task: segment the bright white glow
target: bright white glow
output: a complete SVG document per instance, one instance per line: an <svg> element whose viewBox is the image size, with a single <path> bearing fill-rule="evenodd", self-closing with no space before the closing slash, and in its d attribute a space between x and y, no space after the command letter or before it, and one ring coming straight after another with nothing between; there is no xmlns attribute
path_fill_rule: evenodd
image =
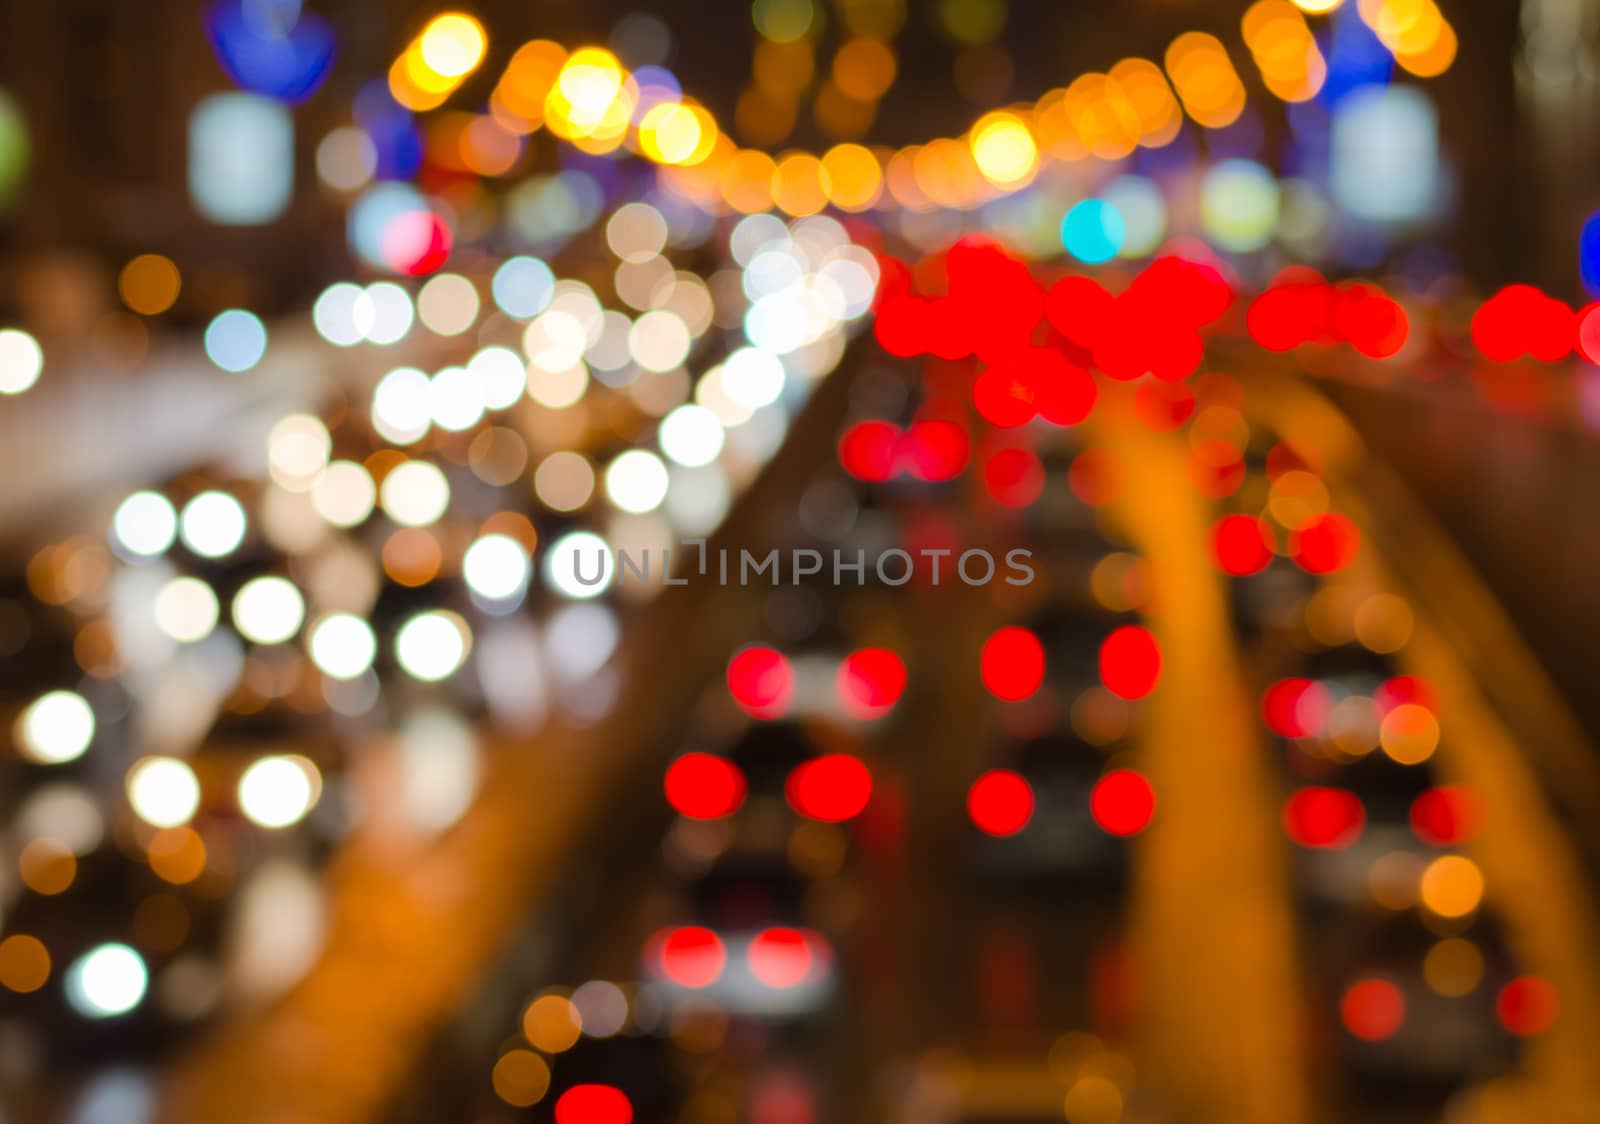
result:
<svg viewBox="0 0 1600 1124"><path fill-rule="evenodd" d="M464 553L462 566L464 580L474 592L491 601L505 600L519 595L527 583L530 567L528 555L520 542L504 534L489 534L478 539Z"/></svg>
<svg viewBox="0 0 1600 1124"><path fill-rule="evenodd" d="M805 263L795 256L787 247L779 246L756 255L743 272L741 286L747 298L752 301L781 292L793 285L802 283L805 273Z"/></svg>
<svg viewBox="0 0 1600 1124"><path fill-rule="evenodd" d="M530 399L550 409L562 409L573 405L582 398L588 386L589 374L585 364L579 361L564 369L550 370L536 365L529 368L527 376L527 392Z"/></svg>
<svg viewBox="0 0 1600 1124"><path fill-rule="evenodd" d="M458 274L442 273L430 279L420 290L417 300L417 312L424 325L437 334L445 336L455 336L467 330L476 319L480 306L477 290L470 280Z"/></svg>
<svg viewBox="0 0 1600 1124"><path fill-rule="evenodd" d="M258 644L276 644L287 640L299 630L304 618L304 600L297 587L287 579L275 576L262 576L246 582L236 594L232 604L232 617L235 628L246 638Z"/></svg>
<svg viewBox="0 0 1600 1124"><path fill-rule="evenodd" d="M127 1013L137 1007L144 997L148 983L148 972L142 959L135 950L121 943L107 943L95 947L75 961L68 970L65 989L69 1003L79 1014L89 1018L107 1018Z"/></svg>
<svg viewBox="0 0 1600 1124"><path fill-rule="evenodd" d="M470 428L482 419L485 409L481 384L477 377L462 366L447 366L435 374L430 382L429 391L430 414L434 423L444 430L459 432Z"/></svg>
<svg viewBox="0 0 1600 1124"><path fill-rule="evenodd" d="M198 809L200 798L200 786L193 771L186 762L174 757L147 757L134 765L127 776L126 787L130 805L138 816L153 827L170 828L186 823Z"/></svg>
<svg viewBox="0 0 1600 1124"><path fill-rule="evenodd" d="M518 256L506 260L497 270L492 280L492 294L495 302L507 315L521 319L529 319L541 313L550 303L554 290L554 277L547 265L537 258Z"/></svg>
<svg viewBox="0 0 1600 1124"><path fill-rule="evenodd" d="M878 268L876 260L862 247L846 246L820 268L819 274L837 287L844 301L843 314L846 319L856 319L869 311L877 290Z"/></svg>
<svg viewBox="0 0 1600 1124"><path fill-rule="evenodd" d="M311 761L298 755L263 757L252 764L240 778L237 791L240 808L251 821L265 828L280 828L290 826L303 818L314 805L320 793L320 775Z"/></svg>
<svg viewBox="0 0 1600 1124"><path fill-rule="evenodd" d="M392 282L382 281L368 286L363 295L365 306L358 300L356 313L358 322L369 319L365 332L367 340L375 344L386 345L397 342L405 336L413 324L415 312L410 296L402 287Z"/></svg>
<svg viewBox="0 0 1600 1124"><path fill-rule="evenodd" d="M391 519L404 526L421 527L434 523L443 515L450 502L450 489L444 473L429 461L412 460L396 467L385 476L380 489L380 504Z"/></svg>
<svg viewBox="0 0 1600 1124"><path fill-rule="evenodd" d="M643 314L631 327L628 340L630 354L640 367L648 371L659 372L670 370L682 364L688 355L692 341L687 325L676 314L662 309Z"/></svg>
<svg viewBox="0 0 1600 1124"><path fill-rule="evenodd" d="M621 454L607 467L604 479L607 496L618 507L625 511L636 514L652 511L659 506L665 498L669 481L667 469L661 459L654 454L643 450L631 450Z"/></svg>
<svg viewBox="0 0 1600 1124"><path fill-rule="evenodd" d="M195 496L183 509L180 522L180 533L185 545L194 553L205 558L218 558L226 556L237 548L243 540L247 525L245 512L241 504L230 494L218 491L208 491Z"/></svg>
<svg viewBox="0 0 1600 1124"><path fill-rule="evenodd" d="M773 353L754 347L745 347L734 351L721 366L721 386L724 393L736 403L754 411L775 401L782 393L786 378L782 361Z"/></svg>
<svg viewBox="0 0 1600 1124"><path fill-rule="evenodd" d="M467 368L477 380L483 403L488 409L499 410L511 407L520 399L527 386L527 372L523 360L512 350L502 347L487 347L474 354L467 364Z"/></svg>
<svg viewBox="0 0 1600 1124"><path fill-rule="evenodd" d="M719 366L711 369L695 384L694 397L697 402L712 411L726 428L730 428L742 425L750 420L754 412L751 408L735 400L726 390L723 379L725 367Z"/></svg>
<svg viewBox="0 0 1600 1124"><path fill-rule="evenodd" d="M1412 86L1366 86L1341 99L1334 110L1331 134L1331 189L1335 203L1359 218L1382 223L1402 223L1417 220L1435 211L1439 193L1439 146L1437 114L1427 92Z"/></svg>
<svg viewBox="0 0 1600 1124"><path fill-rule="evenodd" d="M327 429L318 418L306 414L284 416L273 428L268 437L268 468L273 480L288 492L302 493L309 491L328 463L332 442Z"/></svg>
<svg viewBox="0 0 1600 1124"><path fill-rule="evenodd" d="M586 599L600 595L612 583L615 561L605 540L590 531L572 531L553 542L544 557L545 580L562 595L575 599Z"/></svg>
<svg viewBox="0 0 1600 1124"><path fill-rule="evenodd" d="M267 344L267 333L264 325L254 313L240 309L230 309L218 314L208 325L203 336L203 345L209 359L218 367L232 373L242 373L256 366L264 355Z"/></svg>
<svg viewBox="0 0 1600 1124"><path fill-rule="evenodd" d="M309 652L314 663L324 674L337 679L353 679L363 674L372 664L376 655L376 640L371 628L365 620L352 614L336 613L324 617L312 630L309 640Z"/></svg>
<svg viewBox="0 0 1600 1124"><path fill-rule="evenodd" d="M362 288L350 282L338 282L325 289L315 301L312 312L314 325L318 333L328 342L341 347L348 347L359 343L365 338L367 325L357 320L357 309L364 296Z"/></svg>
<svg viewBox="0 0 1600 1124"><path fill-rule="evenodd" d="M209 635L215 627L219 616L218 601L210 586L201 579L185 576L176 578L164 585L155 598L153 609L156 622L161 631L173 639L185 643L195 642Z"/></svg>
<svg viewBox="0 0 1600 1124"><path fill-rule="evenodd" d="M748 265L761 250L773 245L786 246L790 243L789 230L781 219L774 215L763 213L749 215L737 223L729 238L729 248L735 259L742 266Z"/></svg>
<svg viewBox="0 0 1600 1124"><path fill-rule="evenodd" d="M703 466L714 461L723 448L725 434L721 423L713 412L701 405L685 404L674 409L662 420L659 430L659 439L662 450L674 462L689 467Z"/></svg>
<svg viewBox="0 0 1600 1124"><path fill-rule="evenodd" d="M188 179L190 195L201 215L210 222L229 225L259 225L276 219L290 204L294 180L294 125L287 106L269 98L241 91L210 95L199 103L189 119Z"/></svg>
<svg viewBox="0 0 1600 1124"><path fill-rule="evenodd" d="M362 464L343 460L331 462L318 478L311 492L312 504L320 516L333 526L349 528L358 525L370 515L376 502L376 488L368 471Z"/></svg>
<svg viewBox="0 0 1600 1124"><path fill-rule="evenodd" d="M14 395L22 393L34 385L42 372L43 360L42 349L32 335L19 329L2 329L0 333L0 394Z"/></svg>
<svg viewBox="0 0 1600 1124"><path fill-rule="evenodd" d="M93 740L96 726L93 711L83 697L71 691L57 690L42 695L23 711L18 721L16 732L18 747L25 756L40 764L56 764L71 761L81 756Z"/></svg>
<svg viewBox="0 0 1600 1124"><path fill-rule="evenodd" d="M581 360L591 341L583 322L573 313L561 308L551 308L530 322L523 335L523 351L534 365L547 371L559 371L569 368Z"/></svg>
<svg viewBox="0 0 1600 1124"><path fill-rule="evenodd" d="M401 627L395 638L395 659L407 673L420 680L434 682L446 679L458 669L466 656L468 647L468 634L465 622L455 614L442 611L429 611L414 616Z"/></svg>
<svg viewBox="0 0 1600 1124"><path fill-rule="evenodd" d="M409 444L418 440L426 433L431 421L430 379L423 371L414 368L402 367L390 371L376 385L373 396L372 419L375 428L384 439L396 444Z"/></svg>
<svg viewBox="0 0 1600 1124"><path fill-rule="evenodd" d="M117 509L113 517L112 530L114 543L130 554L141 557L154 557L166 551L174 541L178 527L177 515L171 503L163 496L155 492L141 491L128 496Z"/></svg>
<svg viewBox="0 0 1600 1124"><path fill-rule="evenodd" d="M456 13L450 13L433 18L420 39L420 50L423 62L433 73L446 78L460 78L469 73L477 66L483 55L485 47L485 36L479 24L470 17Z"/></svg>

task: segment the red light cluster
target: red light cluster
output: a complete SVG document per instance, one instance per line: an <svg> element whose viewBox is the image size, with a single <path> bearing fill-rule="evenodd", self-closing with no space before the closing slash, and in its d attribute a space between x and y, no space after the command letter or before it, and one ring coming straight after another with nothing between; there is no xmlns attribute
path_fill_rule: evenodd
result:
<svg viewBox="0 0 1600 1124"><path fill-rule="evenodd" d="M1428 680L1412 675L1399 675L1386 680L1374 693L1374 699L1383 715L1387 715L1394 707L1406 703L1418 704L1438 714L1440 704L1436 690Z"/></svg>
<svg viewBox="0 0 1600 1124"><path fill-rule="evenodd" d="M1198 330L1220 318L1232 301L1232 290L1219 272L1207 265L1171 256L1156 259L1119 295L1114 296L1090 278L1074 275L1059 280L1045 295L1045 314L1051 325L1072 343L1090 355L1095 366L1111 378L1130 381L1148 373L1167 381L1183 380L1197 369L1204 349Z"/></svg>
<svg viewBox="0 0 1600 1124"><path fill-rule="evenodd" d="M885 420L869 420L856 423L843 432L838 448L839 463L850 475L867 482L884 482L903 471L917 479L929 482L949 480L959 475L966 468L970 454L970 440L966 429L958 422L944 418L925 418L914 422L905 430Z"/></svg>
<svg viewBox="0 0 1600 1124"><path fill-rule="evenodd" d="M1588 362L1600 364L1600 302L1589 304L1577 313L1577 332L1576 349Z"/></svg>
<svg viewBox="0 0 1600 1124"><path fill-rule="evenodd" d="M1387 980L1373 978L1357 982L1345 991L1340 1004L1341 1020L1350 1034L1365 1041L1377 1042L1392 1037L1403 1025L1406 1013L1406 1003L1403 995L1396 985Z"/></svg>
<svg viewBox="0 0 1600 1124"><path fill-rule="evenodd" d="M1153 691L1159 679L1161 667L1161 652L1152 634L1141 626L1128 625L1114 630L1101 645L1099 656L1100 677L1107 689L1121 698L1132 700L1141 699Z"/></svg>
<svg viewBox="0 0 1600 1124"><path fill-rule="evenodd" d="M1286 678L1275 683L1264 693L1262 701L1263 718L1267 726L1276 733L1285 738L1299 738L1317 736L1324 730L1332 707L1332 699L1326 688L1314 680L1303 678Z"/></svg>
<svg viewBox="0 0 1600 1124"><path fill-rule="evenodd" d="M871 718L883 714L897 702L904 690L907 674L903 661L894 652L881 648L867 648L851 653L841 662L836 682L836 688L842 704L854 717Z"/></svg>
<svg viewBox="0 0 1600 1124"><path fill-rule="evenodd" d="M1010 770L992 770L979 777L969 789L967 804L970 818L978 829L991 836L1000 837L1015 835L1023 829L1031 819L1035 808L1035 798L1031 785L1019 774Z"/></svg>
<svg viewBox="0 0 1600 1124"><path fill-rule="evenodd" d="M453 244L453 236L449 226L438 216L429 211L414 211L400 215L389 224L381 238L380 255L389 266L398 272L411 276L424 276L438 270L449 257Z"/></svg>
<svg viewBox="0 0 1600 1124"><path fill-rule="evenodd" d="M1420 840L1434 846L1453 846L1463 843L1477 833L1481 817L1481 809L1475 793L1468 786L1456 784L1431 788L1420 794L1411 805L1409 820L1413 831Z"/></svg>
<svg viewBox="0 0 1600 1124"><path fill-rule="evenodd" d="M914 292L909 272L893 271L880 286L879 308L873 325L878 343L891 354L902 357L930 355L947 360L974 355L989 361L1028 344L1043 314L1043 296L1028 267L990 240L969 236L954 244L942 259L947 291L944 295L924 296Z"/></svg>
<svg viewBox="0 0 1600 1124"><path fill-rule="evenodd" d="M1559 995L1553 985L1546 980L1535 976L1522 976L1507 983L1498 994L1496 1002L1496 1014L1502 1024L1509 1032L1520 1037L1529 1037L1543 1033L1555 1022L1560 1009Z"/></svg>
<svg viewBox="0 0 1600 1124"><path fill-rule="evenodd" d="M1360 532L1354 523L1346 516L1336 513L1327 513L1308 522L1290 535L1290 553L1296 564L1311 574L1327 574L1342 570L1355 560L1360 548Z"/></svg>
<svg viewBox="0 0 1600 1124"><path fill-rule="evenodd" d="M554 1115L556 1124L631 1124L634 1117L631 1101L623 1092L613 1086L596 1084L581 1084L572 1087L562 1094L555 1104Z"/></svg>
<svg viewBox="0 0 1600 1124"><path fill-rule="evenodd" d="M1299 845L1319 849L1340 849L1354 843L1366 825L1366 811L1359 797L1347 790L1331 787L1311 786L1299 790L1290 796L1284 807L1283 822L1287 834Z"/></svg>
<svg viewBox="0 0 1600 1124"><path fill-rule="evenodd" d="M1025 628L1013 626L1001 629L992 635L985 644L981 654L980 673L985 687L998 698L1009 701L1019 701L1032 695L1042 683L1045 669L1045 652L1037 636Z"/></svg>
<svg viewBox="0 0 1600 1124"><path fill-rule="evenodd" d="M869 482L881 482L890 479L896 472L901 430L897 426L883 420L868 420L851 425L841 437L838 448L839 461L845 470L858 479Z"/></svg>
<svg viewBox="0 0 1600 1124"><path fill-rule="evenodd" d="M1409 321L1402 307L1376 286L1362 282L1330 284L1310 269L1295 269L1286 272L1252 302L1245 319L1250 336L1264 349L1282 352L1310 343L1327 344L1347 342L1362 354L1372 358L1386 358L1398 352L1409 335Z"/></svg>
<svg viewBox="0 0 1600 1124"><path fill-rule="evenodd" d="M667 771L664 784L666 798L675 811L689 819L714 820L734 814L743 805L747 790L744 774L732 761L707 753L695 752L686 754L674 761Z"/></svg>
<svg viewBox="0 0 1600 1124"><path fill-rule="evenodd" d="M873 785L870 772L860 760L845 754L830 754L815 758L796 767L790 774L785 787L786 799L795 812L806 817L828 823L841 823L860 815L866 808L871 798Z"/></svg>
<svg viewBox="0 0 1600 1124"><path fill-rule="evenodd" d="M788 659L774 649L762 646L751 646L743 649L734 656L727 669L727 682L731 693L738 704L753 717L768 719L780 716L787 708L794 686L794 673Z"/></svg>
<svg viewBox="0 0 1600 1124"><path fill-rule="evenodd" d="M662 976L678 986L695 990L709 987L722 977L728 962L727 945L716 932L703 926L689 925L662 930L649 940L647 955ZM760 931L751 938L744 955L751 974L758 982L775 991L800 986L813 970L831 957L823 937L811 931L785 927L770 927Z"/></svg>
<svg viewBox="0 0 1600 1124"><path fill-rule="evenodd" d="M990 497L1003 506L1015 508L1026 507L1039 497L1044 487L1045 473L1039 458L1031 450L1020 447L1005 447L995 451L984 464L984 485Z"/></svg>
<svg viewBox="0 0 1600 1124"><path fill-rule="evenodd" d="M1018 427L1039 416L1056 425L1067 426L1082 422L1094 407L1098 392L1094 380L1086 370L1072 363L1060 352L1044 347L1024 346L1004 355L981 372L972 387L973 404L981 418L1000 428Z"/></svg>
<svg viewBox="0 0 1600 1124"><path fill-rule="evenodd" d="M1545 362L1555 362L1567 356L1572 350L1578 330L1578 319L1570 306L1530 285L1516 284L1502 289L1480 305L1472 320L1471 331L1474 343L1487 359L1504 362L1528 355Z"/></svg>
<svg viewBox="0 0 1600 1124"><path fill-rule="evenodd" d="M747 952L748 963L752 975L765 986L777 990L795 987L802 983L810 973L817 956L813 946L817 939L795 928L769 928L758 933L751 939Z"/></svg>
<svg viewBox="0 0 1600 1124"><path fill-rule="evenodd" d="M662 975L679 986L695 989L708 987L720 977L726 965L727 955L723 941L714 931L701 926L684 926L665 931L654 940L656 962Z"/></svg>
<svg viewBox="0 0 1600 1124"><path fill-rule="evenodd" d="M1097 825L1108 834L1119 837L1128 837L1142 832L1153 819L1156 803L1155 792L1149 781L1142 774L1130 769L1118 769L1107 772L1096 784L1091 794L1091 813Z"/></svg>
<svg viewBox="0 0 1600 1124"><path fill-rule="evenodd" d="M958 422L943 418L926 418L913 422L900 441L898 459L910 475L919 480L935 482L951 479L960 474L967 465L970 453L970 440L966 428Z"/></svg>
<svg viewBox="0 0 1600 1124"><path fill-rule="evenodd" d="M1233 576L1247 576L1262 572L1274 557L1275 539L1272 529L1264 520L1243 514L1231 514L1220 518L1212 527L1210 540L1213 557L1224 572Z"/></svg>

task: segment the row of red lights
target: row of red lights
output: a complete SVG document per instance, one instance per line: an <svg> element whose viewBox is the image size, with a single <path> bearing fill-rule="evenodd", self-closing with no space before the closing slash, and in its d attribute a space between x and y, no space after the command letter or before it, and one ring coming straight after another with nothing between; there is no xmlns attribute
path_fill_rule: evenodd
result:
<svg viewBox="0 0 1600 1124"><path fill-rule="evenodd" d="M1120 380L1155 375L1136 392L1137 413L1151 427L1168 430L1184 423L1193 411L1194 393L1180 383L1199 366L1202 332L1221 318L1234 294L1218 266L1173 256L1156 259L1116 296L1088 276L1068 275L1044 289L1024 264L991 242L969 238L915 267L884 257L876 326L879 342L893 355L949 360L977 357L983 365L969 386L977 417L1004 431L1039 417L1058 425L1074 425L1088 416L1098 396L1091 368ZM1244 319L1249 336L1269 351L1347 342L1366 357L1383 358L1399 353L1411 331L1405 309L1378 286L1365 282L1330 283L1305 267L1291 267L1250 303ZM1600 302L1578 311L1528 285L1513 285L1486 299L1473 319L1472 336L1485 357L1504 362L1525 355L1552 362L1573 352L1600 363ZM882 419L858 423L846 432L838 450L843 467L861 480L882 481L901 473L926 481L949 480L964 471L972 456L972 439L959 417L921 417L904 430ZM1024 507L1042 491L1043 471L1030 450L1010 447L987 454L983 480L998 503ZM1244 477L1243 453L1224 440L1198 441L1190 462L1197 489L1215 499L1232 493ZM1304 528L1306 568L1320 574L1340 568L1356 546L1353 525L1337 520ZM1244 566L1261 555L1245 542Z"/></svg>
<svg viewBox="0 0 1600 1124"><path fill-rule="evenodd" d="M1038 417L1062 426L1086 419L1098 396L1090 366L1121 380L1156 374L1135 392L1135 411L1154 430L1176 429L1192 416L1196 394L1184 381L1198 366L1202 331L1222 317L1232 301L1232 290L1216 266L1172 256L1154 260L1117 296L1089 277L1068 275L1044 290L1024 265L994 244L968 239L918 265L925 289L947 289L933 296L917 293L911 267L886 257L876 325L880 343L893 354L949 361L976 356L983 364L969 386L976 415L998 431L1015 429ZM1397 352L1410 328L1402 308L1378 288L1361 282L1330 286L1311 270L1288 270L1249 306L1246 325L1263 345L1279 351L1305 343L1345 340L1375 358ZM962 418L938 399L905 429L883 419L860 421L845 430L838 447L840 464L856 478L880 483L901 473L926 482L952 479L967 469L975 444ZM1349 518L1330 512L1288 532L1285 552L1299 567L1319 575L1347 567L1359 551L1360 533ZM990 496L1003 506L1024 507L1043 493L1044 467L1030 448L1006 445L983 453L981 478ZM1217 525L1212 542L1218 563L1229 575L1248 576L1269 565L1278 545L1272 528L1236 515ZM1218 500L1236 492L1247 476L1243 451L1227 440L1208 438L1194 442L1189 454L1190 480L1201 494ZM1074 461L1068 480L1086 504L1106 503L1104 469L1089 450Z"/></svg>
<svg viewBox="0 0 1600 1124"><path fill-rule="evenodd" d="M1306 786L1290 795L1283 806L1284 831L1298 844L1312 849L1341 849L1354 844L1365 828L1367 820L1365 805L1354 792L1333 786ZM1447 785L1427 789L1412 801L1408 820L1415 835L1424 843L1438 847L1456 846L1475 836L1482 818L1476 795L1464 785Z"/></svg>
<svg viewBox="0 0 1600 1124"><path fill-rule="evenodd" d="M755 980L776 991L799 986L832 956L824 939L814 931L772 926L753 935L745 951L746 966ZM697 990L707 988L721 978L729 960L726 945L720 936L708 927L689 925L661 930L647 944L647 958L666 979L681 987Z"/></svg>
<svg viewBox="0 0 1600 1124"><path fill-rule="evenodd" d="M1157 258L1137 274L1122 293L1113 295L1092 278L1072 274L1044 289L1024 264L990 241L968 237L913 269L883 255L875 333L880 343L892 356L977 357L1002 369L1023 368L1022 384L1040 381L1031 371L1036 362L1084 376L1091 365L1113 379L1132 380L1148 373L1161 380L1184 380L1198 368L1203 344L1199 333L1221 319L1236 295L1218 264L1172 256ZM1284 270L1248 304L1244 322L1249 337L1266 350L1282 352L1302 346L1347 343L1368 358L1383 359L1400 353L1412 329L1404 307L1376 284L1367 281L1329 282L1310 267L1294 266ZM1576 353L1591 362L1600 362L1600 301L1577 309L1529 284L1512 284L1491 295L1478 306L1471 321L1471 340L1485 358L1502 363L1525 356L1554 363ZM1012 403L1003 408L1024 418L995 423L1014 426L1038 414L1058 424L1074 424ZM1065 380L1068 400L1093 402L1093 392L1075 377ZM945 293L924 296L914 290L914 273L944 284ZM1048 349L1035 347L1041 325L1048 325ZM1028 351L1049 353L1050 358L1022 359Z"/></svg>
<svg viewBox="0 0 1600 1124"><path fill-rule="evenodd" d="M821 822L844 823L860 815L870 802L873 787L871 773L859 759L846 754L827 754L802 763L790 772L785 787L786 800L796 813ZM694 752L678 757L667 770L664 785L666 798L675 811L689 819L716 820L735 814L744 804L748 788L743 772L734 762L714 754Z"/></svg>
<svg viewBox="0 0 1600 1124"><path fill-rule="evenodd" d="M1046 339L1039 338L1035 298L1015 264L969 245L947 255L948 295L922 297L911 293L910 270L891 271L880 310L879 340L890 354L955 359L973 354L986 364L970 385L975 413L996 429L1013 429L1037 418L1067 426L1087 418L1098 396L1090 366L1115 379L1183 380L1200 365L1200 329L1221 316L1232 296L1217 270L1168 258L1156 263L1118 297L1084 277L1065 278L1045 292ZM1370 359L1393 357L1405 346L1411 327L1404 308L1374 284L1330 284L1309 270L1292 270L1252 301L1245 318L1250 337L1269 351L1346 343ZM1486 300L1472 323L1473 340L1487 359L1504 362L1526 355L1553 363L1576 350L1591 362L1600 362L1600 304L1578 312L1528 286L1514 286ZM840 462L858 478L884 480L901 471L924 480L949 479L964 470L972 441L957 423L939 418L944 445L962 452L943 461L920 455L918 428L926 418L904 432L886 422L860 423L841 441ZM1284 827L1297 842L1314 847L1348 846L1366 826L1366 808L1352 791L1315 785L1293 793L1284 805ZM1025 700L1043 683L1043 646L1023 628L993 636L983 655L984 684L1001 699ZM1330 512L1289 530L1283 552L1308 573L1329 574L1348 567L1360 549L1360 531L1348 517ZM1026 778L1007 769L981 776L969 792L969 814L980 829L998 837L1018 833L1034 815L1034 793ZM1412 802L1409 821L1419 840L1438 847L1457 844L1475 833L1480 815L1472 792L1460 785L1427 789ZM1281 552L1277 534L1265 519L1230 514L1214 523L1210 543L1218 568L1235 577L1260 573ZM1268 724L1285 737L1306 737L1324 728L1332 702L1325 687L1308 679L1275 684L1263 702ZM1404 1020L1404 997L1387 981L1371 980L1352 987L1340 1010L1351 1033L1374 1040L1392 1035ZM1547 981L1524 976L1502 988L1495 1007L1502 1024L1515 1034L1539 1034L1555 1017L1556 995ZM1225 440L1201 440L1190 449L1190 479L1202 494L1219 499L1236 492L1245 476L1244 452ZM1027 449L1004 449L984 463L984 483L995 500L1022 507L1042 491L1042 467ZM1159 675L1159 650L1144 629L1132 629L1147 640L1110 653L1101 649L1102 679L1121 697L1143 697ZM1196 401L1190 388L1151 381L1136 391L1136 410L1150 428L1173 429L1185 423ZM1412 701L1437 709L1429 686L1411 677L1393 677L1374 696L1381 709ZM1104 471L1074 462L1072 488L1087 502L1104 501ZM1118 772L1150 802L1139 831L1155 803L1147 781L1132 771ZM985 325L982 311L1004 312Z"/></svg>
<svg viewBox="0 0 1600 1124"><path fill-rule="evenodd" d="M1005 701L1020 701L1031 697L1043 683L1046 661L1043 645L1034 633L1020 625L999 629L986 642L981 654L980 672L985 687L996 697ZM1129 700L1143 699L1154 690L1160 678L1161 654L1159 646L1150 631L1142 626L1128 625L1117 628L1102 642L1099 652L1099 674L1104 686L1119 697Z"/></svg>
<svg viewBox="0 0 1600 1124"><path fill-rule="evenodd" d="M752 645L739 650L729 663L726 673L727 686L738 705L753 717L766 720L782 717L788 710L795 684L795 673L790 660L780 652L768 646ZM865 648L851 653L841 661L835 681L836 691L841 704L854 718L872 718L880 716L894 706L904 691L907 675L903 661L894 652L880 648Z"/></svg>
<svg viewBox="0 0 1600 1124"><path fill-rule="evenodd" d="M1008 837L1020 833L1032 819L1036 803L1033 787L1022 775L1012 770L996 769L981 775L969 789L967 804L970 819L979 830L993 837ZM1090 795L1090 812L1096 824L1109 835L1127 837L1141 833L1153 819L1156 803L1154 789L1143 775L1131 769L1116 769L1108 772L1097 781Z"/></svg>
<svg viewBox="0 0 1600 1124"><path fill-rule="evenodd" d="M1407 1013L1405 995L1396 984L1379 976L1356 981L1344 993L1340 1002L1341 1021L1350 1034L1365 1041L1377 1042L1392 1038L1403 1027ZM1542 977L1524 975L1502 986L1496 997L1496 1017L1507 1031L1519 1037L1531 1037L1542 1033L1553 1024L1559 1012L1559 997L1554 987Z"/></svg>
<svg viewBox="0 0 1600 1124"><path fill-rule="evenodd" d="M1329 345L1347 341L1360 353L1371 358L1386 358L1399 352L1409 334L1409 322L1404 309L1377 286L1366 282L1327 283L1313 270L1303 267L1287 269L1251 303L1246 316L1246 327L1253 341L1269 351L1287 351L1306 344Z"/></svg>

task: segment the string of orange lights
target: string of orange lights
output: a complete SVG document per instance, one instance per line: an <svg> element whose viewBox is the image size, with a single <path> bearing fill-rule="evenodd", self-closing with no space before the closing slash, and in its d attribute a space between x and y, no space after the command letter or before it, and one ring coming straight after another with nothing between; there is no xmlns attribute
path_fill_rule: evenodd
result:
<svg viewBox="0 0 1600 1124"><path fill-rule="evenodd" d="M666 186L707 211L753 213L774 209L799 218L831 207L854 213L883 207L968 209L1029 186L1048 162L1122 159L1138 148L1160 148L1177 137L1185 114L1204 129L1222 129L1239 119L1247 103L1244 82L1219 38L1191 31L1171 41L1160 64L1134 56L1043 94L1036 101L984 113L961 138L944 137L896 148L843 141L819 154L798 147L778 152L739 145L703 104L654 78L631 73L611 51L596 47L568 48L545 38L526 42L513 54L490 96L488 112L477 120L476 146L489 152L479 170L491 176L509 169L491 153L542 129L587 153L606 154L624 147L661 167ZM1243 38L1269 92L1286 102L1306 101L1320 90L1328 69L1304 13L1327 13L1339 5L1317 0L1257 0L1241 19ZM481 24L462 13L445 13L432 20L395 61L389 72L389 90L401 105L417 113L437 109L481 65L489 45ZM1444 73L1456 55L1456 35L1433 0L1359 0L1359 15L1405 70L1422 79ZM895 79L894 48L882 40L858 37L835 58L831 84L881 98ZM767 70L789 72L775 61Z"/></svg>

